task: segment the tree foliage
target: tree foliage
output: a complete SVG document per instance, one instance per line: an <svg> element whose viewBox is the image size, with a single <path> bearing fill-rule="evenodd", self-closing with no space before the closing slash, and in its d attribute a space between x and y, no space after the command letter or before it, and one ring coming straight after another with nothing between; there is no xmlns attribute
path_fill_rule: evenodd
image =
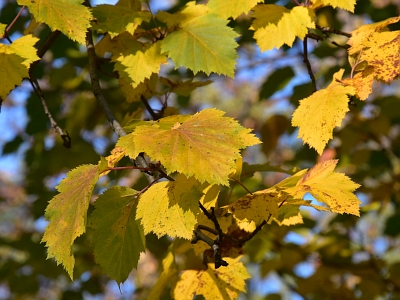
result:
<svg viewBox="0 0 400 300"><path fill-rule="evenodd" d="M400 297L399 250L400 154L399 99L396 93L396 79L400 76L399 18L395 12L396 1L387 5L372 1L340 0L246 1L241 0L179 1L165 10L156 10L162 1L119 0L115 5L76 0L6 1L0 11L0 62L0 88L1 116L14 114L10 108L19 102L28 119L26 126L16 119L5 122L12 138L3 145L3 154L10 154L26 164L20 177L13 181L0 178L1 208L7 215L0 245L3 260L0 277L8 296L71 298L92 294L112 294L111 282L115 281L121 289L130 282L140 299L192 299L201 295L206 299L237 299L243 292L250 300L268 292L269 297L316 299L395 299ZM280 285L277 294L253 288L264 276L269 284ZM16 288L22 279L26 283L24 288ZM13 133L12 127L25 127Z"/></svg>

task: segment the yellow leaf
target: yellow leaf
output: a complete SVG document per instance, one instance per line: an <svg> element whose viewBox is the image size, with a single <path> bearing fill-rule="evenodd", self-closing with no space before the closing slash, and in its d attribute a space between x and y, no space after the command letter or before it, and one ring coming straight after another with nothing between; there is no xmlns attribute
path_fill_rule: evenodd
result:
<svg viewBox="0 0 400 300"><path fill-rule="evenodd" d="M210 10L210 13L214 13L218 15L218 17L225 19L232 17L233 19L237 18L240 14L245 13L247 14L258 2L261 2L261 0L210 0L207 5Z"/></svg>
<svg viewBox="0 0 400 300"><path fill-rule="evenodd" d="M317 164L307 172L297 184L296 187L290 188L284 191L292 195L296 198L302 198L306 193L310 193L312 195L319 201L327 205L332 212L353 214L354 215L359 216L359 207L361 202L353 193L360 185L357 184L351 181L348 177L341 173L335 173L334 170L338 160L329 160Z"/></svg>
<svg viewBox="0 0 400 300"><path fill-rule="evenodd" d="M111 154L104 159L108 162L107 163L108 168L112 168L125 156L125 152L124 151L121 147L117 146L111 151ZM111 171L108 171L100 173L100 176L104 176L108 174Z"/></svg>
<svg viewBox="0 0 400 300"><path fill-rule="evenodd" d="M6 28L7 28L7 24L4 24L0 23L0 36L3 36Z"/></svg>
<svg viewBox="0 0 400 300"><path fill-rule="evenodd" d="M337 80L341 80L344 71L343 69L334 74L334 78L331 84L325 89L320 90L311 95L310 97L300 100L300 104L293 114L292 121L292 126L296 126L299 127L298 137L303 139L303 143L307 143L312 147L321 155L328 141L333 137L332 133L334 128L341 125L343 119L347 111L349 111L348 104L349 100L348 95L354 95L356 91L353 87L341 85Z"/></svg>
<svg viewBox="0 0 400 300"><path fill-rule="evenodd" d="M235 166L234 170L229 174L229 178L239 181L240 181L242 171L243 161L241 156L240 158L236 159Z"/></svg>
<svg viewBox="0 0 400 300"><path fill-rule="evenodd" d="M250 129L243 128L233 118L223 117L224 112L216 109L206 109L192 116L185 116L186 120L182 119L182 116L172 116L161 119L150 126L138 126L134 132L121 139L118 143L131 158L135 158L140 152L145 152L154 160L161 162L169 173L177 171L188 176L193 176L201 182L207 181L211 184L218 184L229 185L228 177L235 165L235 160L240 157L239 149L261 143L252 133ZM182 125L176 126L177 121Z"/></svg>
<svg viewBox="0 0 400 300"><path fill-rule="evenodd" d="M25 59L23 63L28 69L31 63L40 59L37 55L37 50L34 46L37 42L39 39L30 35L26 35L16 40L11 44L9 46L9 50Z"/></svg>
<svg viewBox="0 0 400 300"><path fill-rule="evenodd" d="M47 24L53 31L58 30L60 31L71 39L85 45L85 36L87 31L90 26L90 22L92 15L88 7L82 5L83 0L34 0L36 1L28 0L18 0L18 5L26 5L34 16L37 22L42 22Z"/></svg>
<svg viewBox="0 0 400 300"><path fill-rule="evenodd" d="M161 64L166 64L167 60L166 56L161 54L161 42L156 42L144 51L138 51L134 54L129 55L118 59L123 67L125 67L124 71L128 76L131 81L131 84L133 88L137 87L142 81L143 83L146 78L150 78L153 73L158 73L160 69Z"/></svg>
<svg viewBox="0 0 400 300"><path fill-rule="evenodd" d="M278 197L278 194L267 189L268 190L259 191L252 194L249 194L239 199L232 204L225 207L233 214L236 219L247 221L255 221L258 225L262 220L269 221L271 217L275 217L278 212L278 203L283 201L284 195Z"/></svg>
<svg viewBox="0 0 400 300"><path fill-rule="evenodd" d="M245 280L251 278L243 264L239 261L240 257L234 259L227 257L223 259L229 263L228 267L215 268L213 263L208 264L207 270L187 270L182 272L179 280L172 289L172 297L176 300L183 300L192 299L196 295L203 295L205 299L222 300L228 300L235 299L239 296L240 292L245 292Z"/></svg>
<svg viewBox="0 0 400 300"><path fill-rule="evenodd" d="M353 55L361 51L364 47L364 41L366 41L369 36L376 32L386 31L388 25L398 22L400 19L400 15L399 17L395 17L379 22L362 26L352 32L352 36L347 43L351 46L348 50L349 55Z"/></svg>
<svg viewBox="0 0 400 300"><path fill-rule="evenodd" d="M295 205L289 205L291 204L286 205L282 205L279 209L278 215L273 219L281 226L283 225L285 226L289 226L299 224L303 224L303 219L300 213L299 206Z"/></svg>
<svg viewBox="0 0 400 300"><path fill-rule="evenodd" d="M374 73L376 78L386 83L389 83L395 79L400 75L400 31L394 31L392 32L376 32L371 34L363 44L366 49L361 52L360 60L367 60L368 65L374 67Z"/></svg>
<svg viewBox="0 0 400 300"><path fill-rule="evenodd" d="M171 14L163 11L159 11L156 16L160 20L165 23L169 29L170 29L178 25L183 28L187 23L189 23L194 19L204 15L209 12L209 8L204 5L196 5L196 1L191 1L186 4L181 11Z"/></svg>
<svg viewBox="0 0 400 300"><path fill-rule="evenodd" d="M312 8L315 9L325 6L331 6L334 8L338 7L349 11L352 12L354 12L354 8L357 0L313 0Z"/></svg>
<svg viewBox="0 0 400 300"><path fill-rule="evenodd" d="M192 70L195 74L203 70L207 75L212 72L220 74L224 74L233 77L234 75L234 67L236 62L237 54L235 49L238 45L234 39L238 36L230 27L226 26L227 20L220 19L214 14L202 14L201 12L200 16L191 18L187 20L179 22L179 29L169 34L162 42L162 51L167 53L174 63L176 68L183 66ZM195 9L204 5L192 5Z"/></svg>
<svg viewBox="0 0 400 300"><path fill-rule="evenodd" d="M193 178L188 179L184 176L180 174L174 182L161 182L154 185L141 195L137 209L136 219L141 219L145 234L153 232L160 237L166 234L172 237L181 237L187 239L191 239L197 221L196 217L199 211L199 203L206 195L209 190L209 184L202 184Z"/></svg>
<svg viewBox="0 0 400 300"><path fill-rule="evenodd" d="M133 34L137 27L143 22L149 22L151 18L151 13L147 11L141 11L136 8L132 8L122 5L109 5L105 4L103 5L99 5L93 8L93 14L95 19L93 29L99 32L103 33L108 32L112 38L125 31Z"/></svg>
<svg viewBox="0 0 400 300"><path fill-rule="evenodd" d="M263 24L267 23L267 26L256 29L254 36L261 50L266 51L275 48L279 49L284 43L291 47L296 37L303 39L307 33L309 28L315 28L315 24L313 20L313 12L311 9L301 6L297 6L290 10L284 10L279 6L271 4L266 7L262 7L265 5L258 5L255 9L257 18L262 18L262 22L256 19L255 24L253 21L253 27L258 27ZM277 16L281 16L278 20Z"/></svg>
<svg viewBox="0 0 400 300"><path fill-rule="evenodd" d="M362 71L363 72L358 73L352 78L347 78L342 81L343 84L351 86L355 88L357 97L361 100L366 100L371 93L372 91L372 85L374 81L374 75L375 75L373 67L367 67L367 68Z"/></svg>
<svg viewBox="0 0 400 300"><path fill-rule="evenodd" d="M49 203L46 209L45 215L46 219L50 221L44 234L41 242L45 242L48 249L48 254L47 258L55 258L58 264L62 263L71 278L73 277L74 258L72 249L74 240L86 231L87 210L89 205L89 201L95 184L98 178L98 165L83 165L67 173L67 177L61 181L57 188L60 193L53 198Z"/></svg>

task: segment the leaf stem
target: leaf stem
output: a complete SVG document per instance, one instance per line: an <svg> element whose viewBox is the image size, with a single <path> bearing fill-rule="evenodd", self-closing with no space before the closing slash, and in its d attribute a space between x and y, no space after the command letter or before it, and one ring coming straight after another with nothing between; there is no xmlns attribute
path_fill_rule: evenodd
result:
<svg viewBox="0 0 400 300"><path fill-rule="evenodd" d="M249 190L248 189L242 182L234 178L229 178L234 181L243 187L249 194L253 195L253 193Z"/></svg>
<svg viewBox="0 0 400 300"><path fill-rule="evenodd" d="M306 65L309 75L311 79L314 91L315 92L317 91L316 82L316 80L312 71L311 65L309 60L308 57L308 50L307 39L307 35L306 35L303 41L303 55L304 59L303 61Z"/></svg>
<svg viewBox="0 0 400 300"><path fill-rule="evenodd" d="M12 43L11 39L9 37L8 33L9 31L13 26L21 15L26 6L22 6L22 7L11 23L9 24L5 30L5 31L2 37L0 38L5 38L11 43Z"/></svg>

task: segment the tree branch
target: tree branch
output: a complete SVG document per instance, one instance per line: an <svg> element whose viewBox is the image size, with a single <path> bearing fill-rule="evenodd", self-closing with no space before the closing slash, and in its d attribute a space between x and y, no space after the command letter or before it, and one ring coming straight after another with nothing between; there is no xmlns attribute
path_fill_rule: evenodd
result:
<svg viewBox="0 0 400 300"><path fill-rule="evenodd" d="M304 51L303 54L304 60L302 61L306 64L309 75L311 79L314 91L315 92L317 91L316 82L314 75L312 71L311 65L309 60L308 59L308 50L307 41L307 37L306 35L303 41L303 47Z"/></svg>

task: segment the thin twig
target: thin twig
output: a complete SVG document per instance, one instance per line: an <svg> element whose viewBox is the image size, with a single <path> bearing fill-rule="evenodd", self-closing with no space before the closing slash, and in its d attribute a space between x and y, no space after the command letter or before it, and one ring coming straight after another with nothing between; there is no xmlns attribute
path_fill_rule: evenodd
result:
<svg viewBox="0 0 400 300"><path fill-rule="evenodd" d="M6 38L11 44L12 42L9 37L8 33L10 29L11 29L18 19L22 13L26 6L22 6L22 7L11 23L9 24L5 30L5 31L2 37L0 38Z"/></svg>
<svg viewBox="0 0 400 300"><path fill-rule="evenodd" d="M216 230L204 225L197 225L197 228L201 230L207 231L215 235L218 235L218 232ZM241 244L240 241L231 236L227 234L223 233L223 237L228 239L237 244Z"/></svg>
<svg viewBox="0 0 400 300"><path fill-rule="evenodd" d="M61 128L54 119L48 108L44 95L43 91L42 91L38 82L36 78L32 77L29 80L35 93L38 95L41 100L45 113L48 117L50 121L52 129L55 131L60 135L63 140L63 145L67 148L71 148L71 139L67 131L66 130L66 135Z"/></svg>
<svg viewBox="0 0 400 300"><path fill-rule="evenodd" d="M311 79L314 91L315 92L317 91L316 82L314 75L312 71L311 65L309 60L308 59L308 51L307 40L307 36L306 36L303 41L303 47L304 51L303 54L304 60L302 61L306 64L309 75Z"/></svg>
<svg viewBox="0 0 400 300"><path fill-rule="evenodd" d="M316 28L317 28L323 32L328 32L339 35L342 35L350 38L352 35L349 33L344 32L340 30L328 27L324 27L317 25L316 24Z"/></svg>
<svg viewBox="0 0 400 300"><path fill-rule="evenodd" d="M229 178L234 181L243 187L249 194L253 195L253 194L250 190L249 191L245 185L244 187L244 184L238 180L234 178Z"/></svg>
<svg viewBox="0 0 400 300"><path fill-rule="evenodd" d="M146 109L152 117L154 120L158 120L159 118L159 117L152 108L149 104L147 99L142 95L141 94L141 98L140 96L142 102Z"/></svg>

